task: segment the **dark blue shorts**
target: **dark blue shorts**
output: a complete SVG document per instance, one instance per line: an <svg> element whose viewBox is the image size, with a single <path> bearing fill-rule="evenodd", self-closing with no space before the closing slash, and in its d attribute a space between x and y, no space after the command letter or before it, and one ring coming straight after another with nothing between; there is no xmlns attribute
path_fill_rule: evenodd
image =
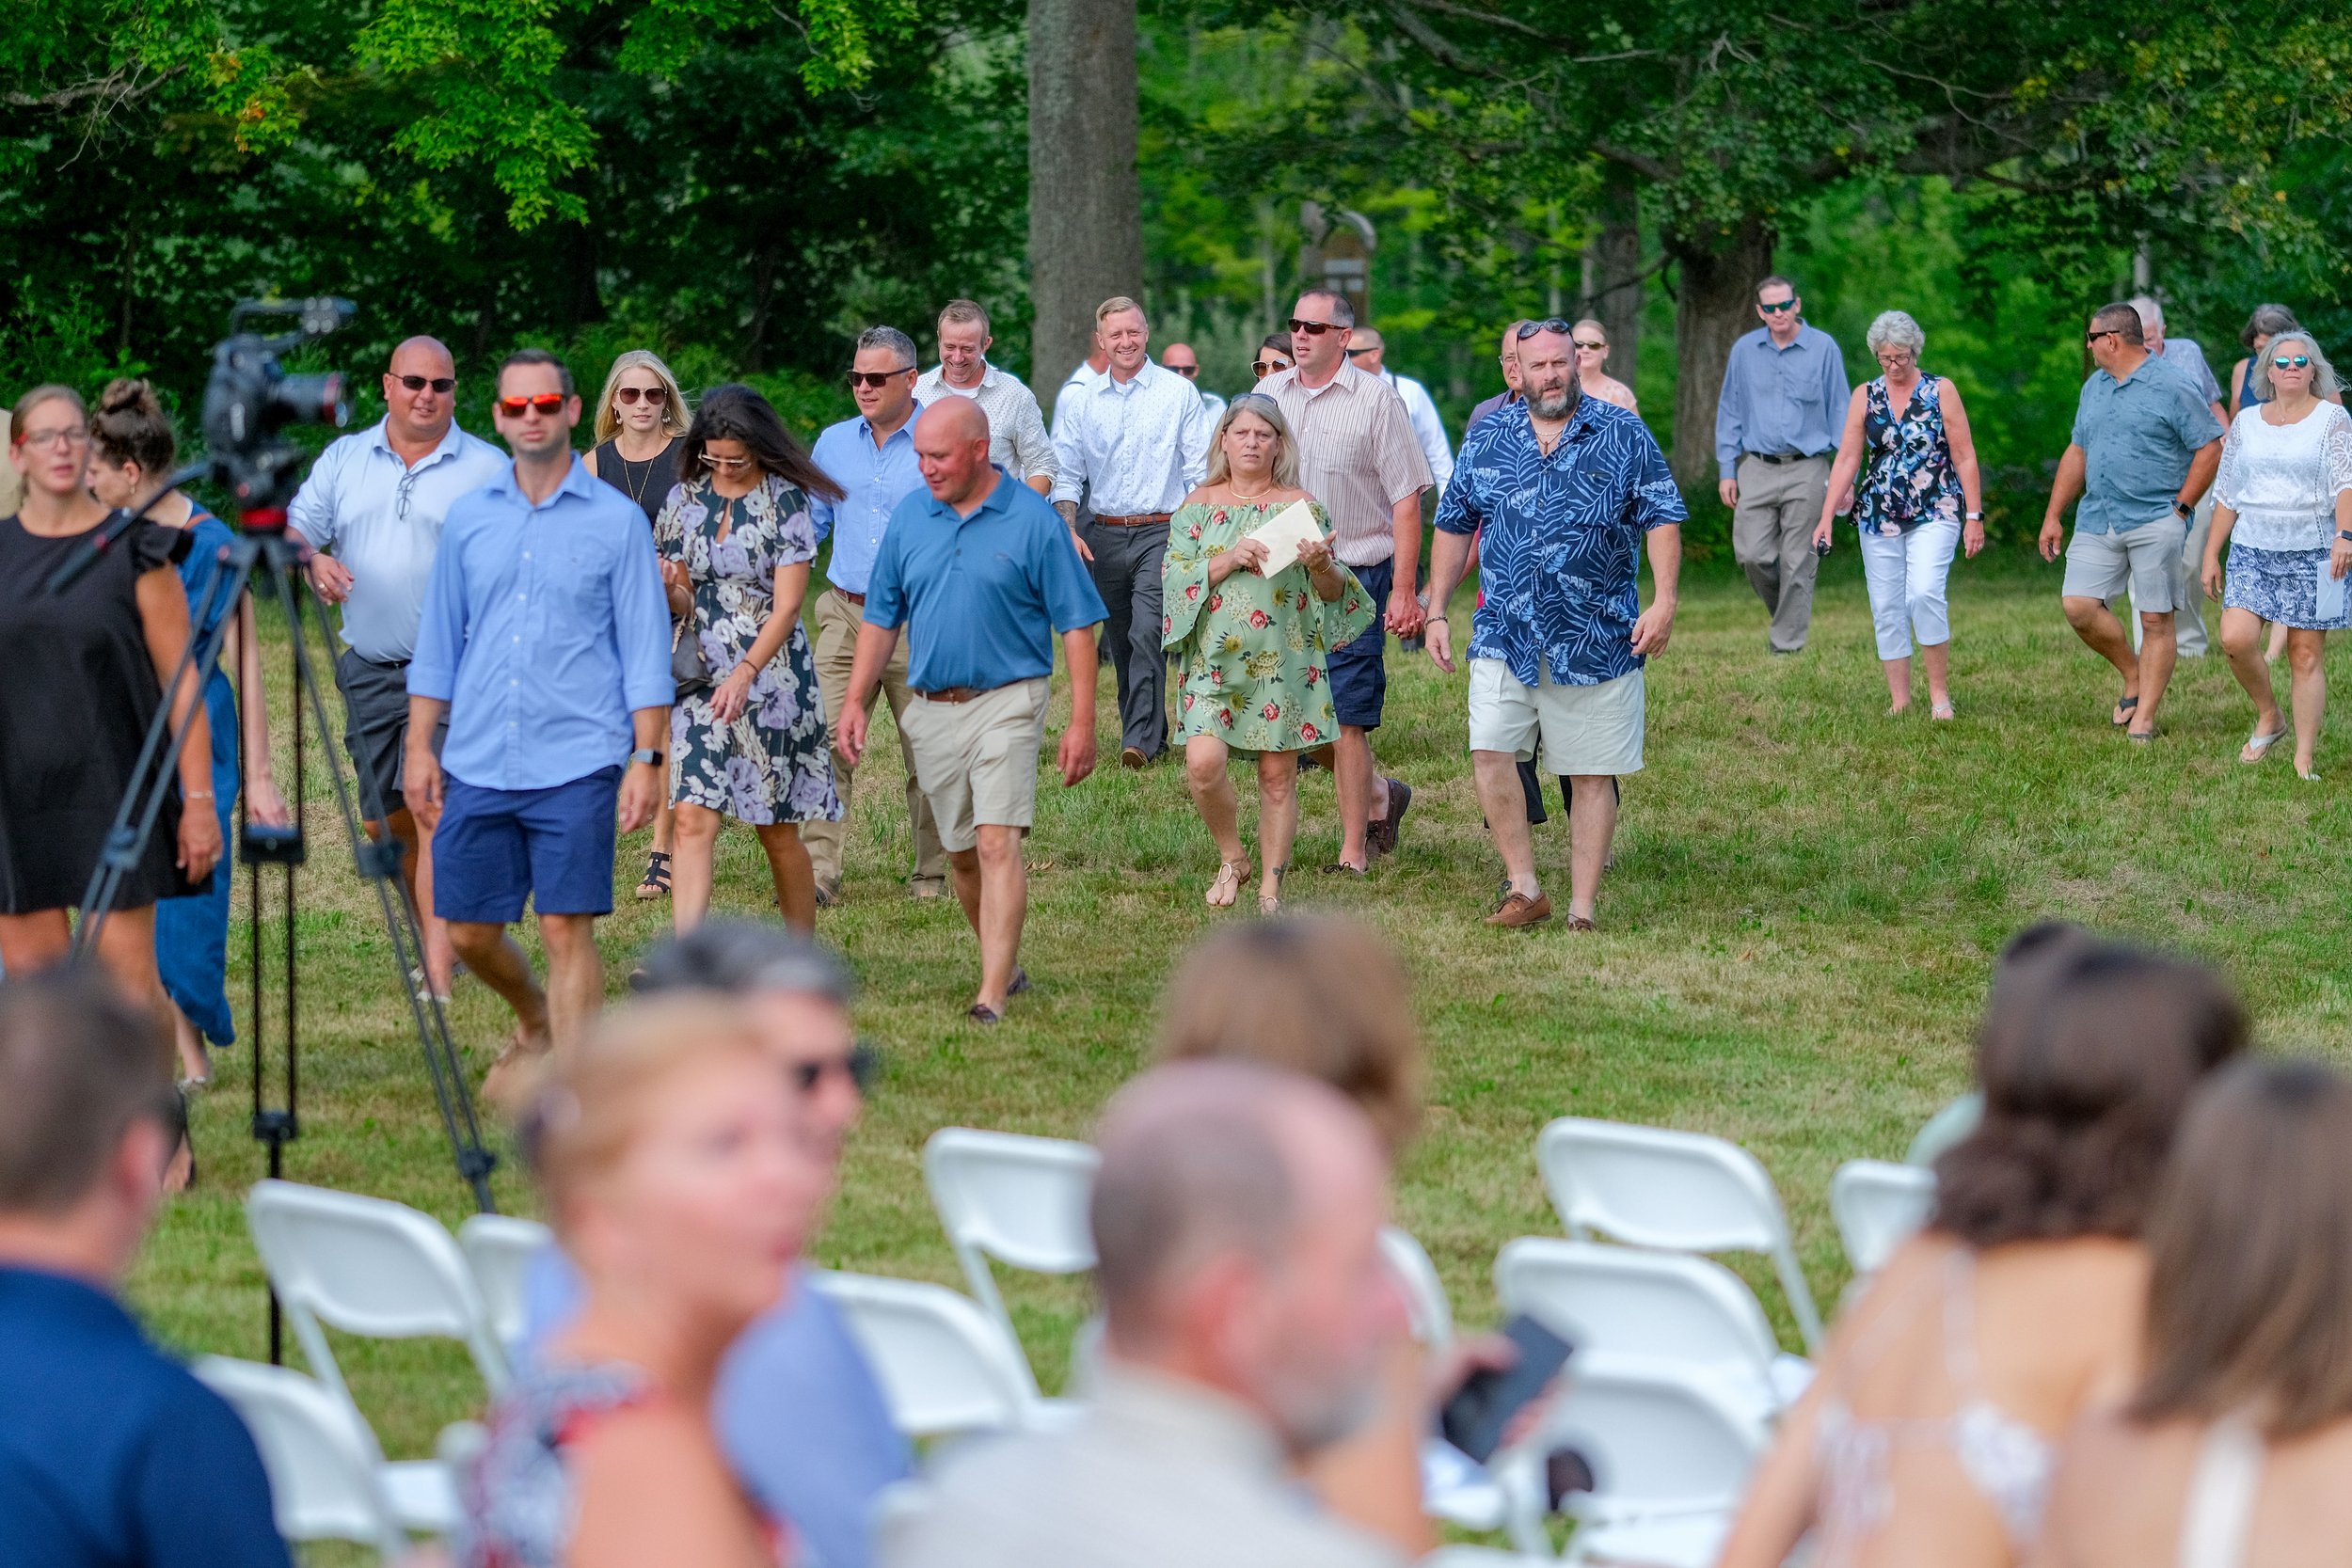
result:
<svg viewBox="0 0 2352 1568"><path fill-rule="evenodd" d="M1327 668L1336 721L1343 725L1375 729L1381 724L1387 684L1385 655L1387 634L1383 623L1392 585L1392 561L1373 565L1349 567L1375 609L1374 625L1351 641L1329 652Z"/></svg>
<svg viewBox="0 0 2352 1568"><path fill-rule="evenodd" d="M445 920L502 925L521 919L527 896L539 914L608 914L612 911L618 791L623 769L616 766L562 784L541 789L506 790L471 784L445 773L443 813L432 837L435 913Z"/></svg>

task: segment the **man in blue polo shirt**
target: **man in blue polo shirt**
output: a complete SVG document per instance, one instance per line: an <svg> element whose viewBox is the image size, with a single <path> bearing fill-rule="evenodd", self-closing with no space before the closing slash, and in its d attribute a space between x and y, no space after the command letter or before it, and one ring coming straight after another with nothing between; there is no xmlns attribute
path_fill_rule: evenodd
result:
<svg viewBox="0 0 2352 1568"><path fill-rule="evenodd" d="M2084 642L2117 669L2124 688L2109 718L2136 742L2153 740L2156 714L2176 662L2175 570L2190 518L2219 467L2223 432L2200 387L2185 371L2147 353L2139 316L2128 303L2102 307L2091 318L2086 339L2097 369L2081 390L2072 440L2059 461L2039 541L2045 561L2059 559L2066 507L2080 498L2061 593L2064 613ZM2143 634L2137 653L2108 606L2128 585Z"/></svg>
<svg viewBox="0 0 2352 1568"><path fill-rule="evenodd" d="M0 1562L10 1568L287 1568L288 1554L274 1527L270 1489L253 1441L230 1406L150 1344L114 1296L161 1198L163 1169L179 1138L171 1118L170 1051L148 1011L132 1006L97 972L56 970L0 986Z"/></svg>
<svg viewBox="0 0 2352 1568"><path fill-rule="evenodd" d="M496 480L451 506L428 587L408 682L411 710L405 769L409 804L436 839L440 869L434 898L460 958L516 1011L519 1026L483 1087L500 1100L527 1058L578 1038L602 1006L603 984L594 920L611 911L616 831L650 823L668 784L664 745L673 693L668 609L650 534L630 498L590 475L569 444L582 409L567 369L544 350L522 350L501 365L493 418L515 460ZM507 930L530 899L549 961L545 991ZM437 759L428 742L445 713L450 721L445 750Z"/></svg>
<svg viewBox="0 0 2352 1568"><path fill-rule="evenodd" d="M849 693L835 723L835 745L854 766L867 742L867 706L898 645L900 626L909 627L911 701L899 719L949 858L955 890L981 946L981 980L968 1016L984 1025L1000 1022L1009 994L1026 986L1016 963L1027 896L1022 840L1033 822L1037 767L1053 666L1052 632L1060 632L1072 677L1072 715L1057 750L1064 786L1074 786L1095 768L1096 626L1107 610L1060 517L1041 498L989 463L987 420L968 399L946 399L927 408L916 420L914 445L929 494L906 498L892 517L873 567Z"/></svg>

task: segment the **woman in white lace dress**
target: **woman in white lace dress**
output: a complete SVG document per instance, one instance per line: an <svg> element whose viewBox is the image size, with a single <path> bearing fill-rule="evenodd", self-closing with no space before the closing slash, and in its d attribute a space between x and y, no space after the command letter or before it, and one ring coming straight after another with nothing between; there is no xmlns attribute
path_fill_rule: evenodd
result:
<svg viewBox="0 0 2352 1568"><path fill-rule="evenodd" d="M2241 763L2257 764L2288 732L2259 642L2262 621L2286 626L2296 772L2315 781L2315 749L2325 706L2325 633L2352 625L2347 610L2347 569L2352 567L2352 417L2329 398L2339 392L2337 377L2313 339L2298 327L2276 334L2253 362L2249 377L2263 401L2247 404L2234 420L2217 484L2217 504L2201 573L2207 594L2224 603L2220 638L2232 670L2256 705L2254 727L2240 754Z"/></svg>

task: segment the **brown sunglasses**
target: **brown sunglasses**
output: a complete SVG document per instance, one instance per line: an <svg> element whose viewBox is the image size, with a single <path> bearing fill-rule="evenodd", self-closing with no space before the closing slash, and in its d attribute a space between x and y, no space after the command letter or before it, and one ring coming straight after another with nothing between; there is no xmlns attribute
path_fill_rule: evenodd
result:
<svg viewBox="0 0 2352 1568"><path fill-rule="evenodd" d="M915 367L910 366L888 372L864 372L853 370L847 372L848 381L852 388L863 387L871 389L880 389L898 374L914 374Z"/></svg>
<svg viewBox="0 0 2352 1568"><path fill-rule="evenodd" d="M667 402L667 388L657 386L642 389L634 387L624 387L617 388L614 394L615 401L622 404L634 404L642 399L648 404L659 405Z"/></svg>

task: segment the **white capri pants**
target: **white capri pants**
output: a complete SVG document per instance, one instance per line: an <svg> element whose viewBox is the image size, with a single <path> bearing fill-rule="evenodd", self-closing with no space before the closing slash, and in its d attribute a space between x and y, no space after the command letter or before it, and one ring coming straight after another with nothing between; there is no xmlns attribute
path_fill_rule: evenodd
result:
<svg viewBox="0 0 2352 1568"><path fill-rule="evenodd" d="M1882 660L1904 659L1913 654L1913 631L1920 647L1941 645L1950 639L1947 586L1948 572L1963 531L1956 515L1941 514L1906 533L1884 534L1863 531L1860 543L1879 655Z"/></svg>

